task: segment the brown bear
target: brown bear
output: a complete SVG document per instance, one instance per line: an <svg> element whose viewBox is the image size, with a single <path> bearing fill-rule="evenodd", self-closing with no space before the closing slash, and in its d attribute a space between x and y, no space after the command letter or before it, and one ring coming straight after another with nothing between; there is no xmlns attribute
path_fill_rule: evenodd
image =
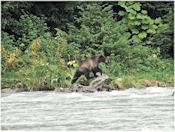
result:
<svg viewBox="0 0 175 132"><path fill-rule="evenodd" d="M100 72L102 76L102 71L98 66L99 63L102 62L107 63L106 57L104 55L100 54L96 56L94 56L92 57L81 64L76 71L74 76L72 80L72 84L76 82L76 81L80 76L84 74L88 80L89 78L90 80L89 73L90 72L92 71L94 75L94 77L97 77L96 73L99 72Z"/></svg>

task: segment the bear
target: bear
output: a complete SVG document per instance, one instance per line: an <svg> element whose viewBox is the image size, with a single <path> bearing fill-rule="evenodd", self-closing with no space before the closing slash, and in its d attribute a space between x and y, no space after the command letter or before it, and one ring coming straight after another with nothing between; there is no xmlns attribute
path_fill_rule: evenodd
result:
<svg viewBox="0 0 175 132"><path fill-rule="evenodd" d="M85 76L88 80L90 79L89 74L91 72L93 72L95 78L96 77L97 77L96 73L99 72L100 72L102 76L102 71L98 66L99 63L102 62L106 64L107 64L107 60L105 56L103 54L99 54L99 55L94 56L82 63L78 68L75 73L71 83L72 83L72 84L76 82L76 81L80 76L84 74Z"/></svg>

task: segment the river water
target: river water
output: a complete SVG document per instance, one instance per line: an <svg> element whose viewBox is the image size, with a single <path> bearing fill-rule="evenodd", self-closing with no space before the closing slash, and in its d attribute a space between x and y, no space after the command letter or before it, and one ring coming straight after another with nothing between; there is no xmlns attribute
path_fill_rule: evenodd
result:
<svg viewBox="0 0 175 132"><path fill-rule="evenodd" d="M81 130L98 131L102 130L133 131L143 131L147 130L158 131L174 131L174 97L172 94L175 88L166 88L151 87L143 89L137 89L133 88L123 91L102 92L90 93L58 93L53 91L51 92L26 92L11 94L1 94L1 130L41 130L74 131Z"/></svg>

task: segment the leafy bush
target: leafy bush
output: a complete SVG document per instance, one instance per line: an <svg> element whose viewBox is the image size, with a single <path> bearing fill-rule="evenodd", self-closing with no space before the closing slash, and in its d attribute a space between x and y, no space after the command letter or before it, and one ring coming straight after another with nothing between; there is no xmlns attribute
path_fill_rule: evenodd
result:
<svg viewBox="0 0 175 132"><path fill-rule="evenodd" d="M128 2L120 1L119 0L118 5L121 6L124 10L119 11L118 15L122 16L122 22L128 25L128 31L132 33L131 38L131 40L135 43L143 41L143 39L147 38L150 34L155 34L158 28L159 24L161 24L161 18L158 18L154 20L146 13L148 13L147 10L142 9L142 6L140 2L134 2L130 1Z"/></svg>
<svg viewBox="0 0 175 132"><path fill-rule="evenodd" d="M45 18L43 17L38 17L31 14L23 13L25 14L21 15L19 20L18 27L16 30L16 34L19 36L20 36L17 41L18 46L17 44L16 46L20 47L21 50L24 51L26 50L31 42L38 37L42 36L48 29L47 24L45 22Z"/></svg>

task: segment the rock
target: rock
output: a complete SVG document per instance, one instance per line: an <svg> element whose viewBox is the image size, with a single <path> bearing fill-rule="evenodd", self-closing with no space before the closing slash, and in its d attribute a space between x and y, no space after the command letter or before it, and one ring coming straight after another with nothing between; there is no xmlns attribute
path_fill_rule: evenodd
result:
<svg viewBox="0 0 175 132"><path fill-rule="evenodd" d="M166 84L163 82L158 82L158 85L156 86L161 87L166 87Z"/></svg>
<svg viewBox="0 0 175 132"><path fill-rule="evenodd" d="M10 88L3 88L5 89L1 89L1 93L14 93L14 89Z"/></svg>
<svg viewBox="0 0 175 132"><path fill-rule="evenodd" d="M161 81L151 80L143 79L139 81L140 84L146 87L156 86L157 87L167 87L168 85L168 83L160 82Z"/></svg>
<svg viewBox="0 0 175 132"><path fill-rule="evenodd" d="M81 90L82 92L91 93L96 92L96 90L92 88L86 87L85 87Z"/></svg>
<svg viewBox="0 0 175 132"><path fill-rule="evenodd" d="M5 88L1 89L1 93L12 93L23 92L28 91L26 84L22 83L23 82L19 82L14 86L16 87L9 88Z"/></svg>
<svg viewBox="0 0 175 132"><path fill-rule="evenodd" d="M139 81L140 84L146 87L155 86L157 86L157 82L153 80L151 80L143 79Z"/></svg>
<svg viewBox="0 0 175 132"><path fill-rule="evenodd" d="M49 91L54 89L50 88L50 85L45 81L44 81L40 83L35 83L33 87L33 91Z"/></svg>
<svg viewBox="0 0 175 132"><path fill-rule="evenodd" d="M21 83L17 83L15 87L21 89L19 88L24 89L24 91L27 91L28 90L26 84L19 82Z"/></svg>
<svg viewBox="0 0 175 132"><path fill-rule="evenodd" d="M70 93L72 92L72 89L70 88L57 88L53 91L57 92L61 92Z"/></svg>
<svg viewBox="0 0 175 132"><path fill-rule="evenodd" d="M88 86L80 84L75 84L72 86L70 87L72 88L58 88L54 90L57 92L64 92L68 93L73 92L79 92L92 93L98 91L111 91L115 89L116 88L114 88L110 86L105 83L106 81L106 79L110 78L106 75L102 75L104 76L100 76L91 81L89 85Z"/></svg>
<svg viewBox="0 0 175 132"><path fill-rule="evenodd" d="M6 89L2 89L1 92L2 93L13 93L22 92L29 91L23 88L4 88Z"/></svg>
<svg viewBox="0 0 175 132"><path fill-rule="evenodd" d="M105 84L104 83L103 88L107 91L111 91L116 89L110 86Z"/></svg>
<svg viewBox="0 0 175 132"><path fill-rule="evenodd" d="M14 91L15 93L19 92L23 92L28 91L24 88L15 88Z"/></svg>
<svg viewBox="0 0 175 132"><path fill-rule="evenodd" d="M57 92L64 92L68 93L73 92L79 92L92 93L98 91L111 91L115 88L113 88L105 84L105 80L109 78L107 75L102 75L104 76L100 76L91 81L89 85L87 87L86 85L88 84L81 85L83 84L75 84L72 86L70 87L72 88L58 88L54 90Z"/></svg>

